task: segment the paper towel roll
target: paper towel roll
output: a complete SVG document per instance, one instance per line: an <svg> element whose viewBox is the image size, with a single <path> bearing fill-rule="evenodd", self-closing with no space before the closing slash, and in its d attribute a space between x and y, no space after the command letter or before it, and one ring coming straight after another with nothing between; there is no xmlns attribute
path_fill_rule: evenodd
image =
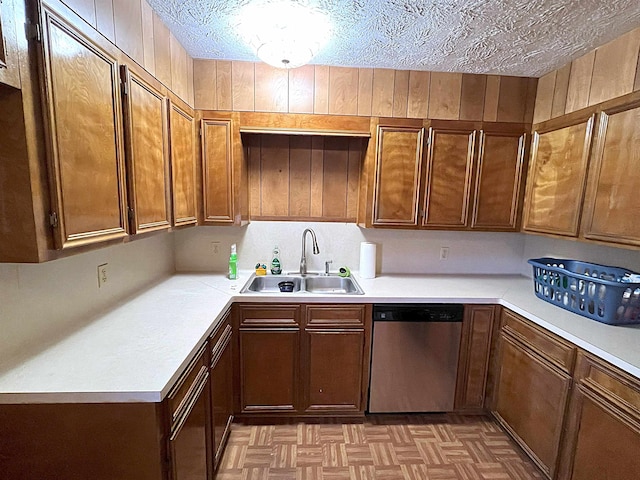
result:
<svg viewBox="0 0 640 480"><path fill-rule="evenodd" d="M376 268L376 244L369 242L361 242L360 253L360 266L359 273L361 278L366 279L370 279L375 278Z"/></svg>

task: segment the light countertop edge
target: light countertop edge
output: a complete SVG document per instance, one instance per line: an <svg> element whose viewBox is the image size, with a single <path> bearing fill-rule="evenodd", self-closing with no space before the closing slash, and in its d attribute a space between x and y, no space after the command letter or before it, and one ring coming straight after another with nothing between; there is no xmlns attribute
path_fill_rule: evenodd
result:
<svg viewBox="0 0 640 480"><path fill-rule="evenodd" d="M436 303L499 304L524 317L640 379L640 326L609 326L572 313L538 299L534 294L532 280L528 277L513 275L382 275L372 279L357 279L365 295L271 294L239 294L250 275L242 271L239 280L230 281L222 274L200 273L178 273L122 305L116 307L67 339L7 371L0 373L0 404L19 403L88 403L161 402L209 336L217 327L227 309L235 302L260 303ZM82 367L76 367L78 358L86 360ZM100 355L108 350L111 355Z"/></svg>

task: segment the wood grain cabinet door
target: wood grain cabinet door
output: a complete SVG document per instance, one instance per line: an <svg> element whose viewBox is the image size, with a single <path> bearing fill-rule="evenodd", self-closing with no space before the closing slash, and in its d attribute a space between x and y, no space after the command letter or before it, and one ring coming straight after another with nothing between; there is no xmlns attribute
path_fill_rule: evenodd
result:
<svg viewBox="0 0 640 480"><path fill-rule="evenodd" d="M125 90L123 97L127 162L127 176L129 200L129 211L131 234L170 228L170 192L167 114L166 109L167 101L164 95L125 66L121 66L121 74Z"/></svg>
<svg viewBox="0 0 640 480"><path fill-rule="evenodd" d="M18 56L17 33L14 12L14 2L18 0L2 0L0 3L0 83L9 85L16 88L20 88L21 86L18 62Z"/></svg>
<svg viewBox="0 0 640 480"><path fill-rule="evenodd" d="M204 224L232 224L234 220L234 193L233 188L234 180L232 146L232 120L220 120L204 119L201 124L202 140L203 186L204 216Z"/></svg>
<svg viewBox="0 0 640 480"><path fill-rule="evenodd" d="M179 226L197 223L196 159L195 124L195 119L190 109L182 108L174 102L170 102L169 114L170 142L172 198L173 224Z"/></svg>
<svg viewBox="0 0 640 480"><path fill-rule="evenodd" d="M213 422L214 468L218 466L222 456L233 418L233 364L232 341L232 328L228 321L221 326L222 332L213 345L211 355L211 398Z"/></svg>
<svg viewBox="0 0 640 480"><path fill-rule="evenodd" d="M475 147L476 131L472 129L448 129L430 127L429 132L429 144L426 167L426 183L423 204L424 214L422 225L426 227L441 228L463 228L468 225L469 201L473 169Z"/></svg>
<svg viewBox="0 0 640 480"><path fill-rule="evenodd" d="M586 238L640 246L640 223L637 218L640 207L640 127L640 106L637 102L633 105L621 107L615 110L606 110L601 113L593 163L590 173L590 188L584 232Z"/></svg>
<svg viewBox="0 0 640 480"><path fill-rule="evenodd" d="M480 131L478 158L476 165L475 191L471 227L475 229L500 230L515 230L517 227L522 188L521 187L525 149L526 134L522 132L502 132Z"/></svg>
<svg viewBox="0 0 640 480"><path fill-rule="evenodd" d="M594 118L592 116L569 125L562 125L547 129L534 130L524 212L523 229L529 231L554 234L574 237L578 235L579 222L582 209Z"/></svg>
<svg viewBox="0 0 640 480"><path fill-rule="evenodd" d="M124 172L124 160L119 69L114 47L87 26L70 24L45 5L41 9L43 30L44 110L47 123L52 202L52 218L57 249L122 237L127 234L127 223Z"/></svg>
<svg viewBox="0 0 640 480"><path fill-rule="evenodd" d="M571 383L571 377L526 348L510 336L502 332L500 339L498 363L499 367L496 383L494 416L513 436L538 465L550 478L554 478L557 465L561 435Z"/></svg>
<svg viewBox="0 0 640 480"><path fill-rule="evenodd" d="M400 127L378 126L377 137L373 221L374 226L417 226L423 151L424 127Z"/></svg>

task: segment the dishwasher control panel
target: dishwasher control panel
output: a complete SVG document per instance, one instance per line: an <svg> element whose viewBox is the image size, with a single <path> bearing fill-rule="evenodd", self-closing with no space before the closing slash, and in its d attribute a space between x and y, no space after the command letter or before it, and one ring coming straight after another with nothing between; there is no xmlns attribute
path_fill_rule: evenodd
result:
<svg viewBox="0 0 640 480"><path fill-rule="evenodd" d="M464 305L460 304L377 304L373 306L373 321L380 321L424 322L458 322L462 321L464 313Z"/></svg>

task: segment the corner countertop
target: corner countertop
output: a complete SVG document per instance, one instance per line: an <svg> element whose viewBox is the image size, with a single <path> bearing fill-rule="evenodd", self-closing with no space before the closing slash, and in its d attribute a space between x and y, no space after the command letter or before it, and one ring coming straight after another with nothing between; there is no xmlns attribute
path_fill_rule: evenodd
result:
<svg viewBox="0 0 640 480"><path fill-rule="evenodd" d="M91 403L114 402L161 402L204 341L213 331L230 305L235 302L358 303L455 303L500 304L635 376L640 378L640 326L608 326L561 309L535 297L531 279L523 276L495 275L384 275L368 280L355 277L366 294L350 296L308 294L239 294L240 290L249 277L248 272L241 272L240 280L230 281L221 274L175 274L95 319L86 326L54 345L46 348L22 363L0 373L0 403Z"/></svg>

